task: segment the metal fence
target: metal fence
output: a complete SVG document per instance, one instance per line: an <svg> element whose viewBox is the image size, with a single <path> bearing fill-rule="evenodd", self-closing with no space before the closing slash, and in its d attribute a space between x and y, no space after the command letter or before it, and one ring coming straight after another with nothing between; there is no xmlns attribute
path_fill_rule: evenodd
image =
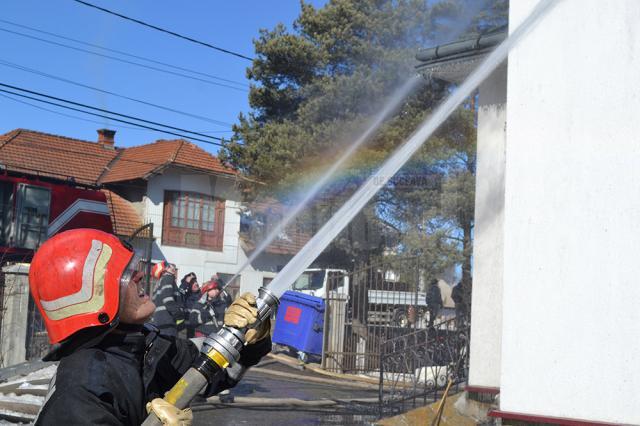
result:
<svg viewBox="0 0 640 426"><path fill-rule="evenodd" d="M464 318L454 318L436 324L430 328L418 330L408 334L387 340L380 346L379 403L381 415L403 411L437 401L451 380L452 390L457 391L460 385L466 382L468 376L469 322Z"/></svg>
<svg viewBox="0 0 640 426"><path fill-rule="evenodd" d="M367 374L377 378L380 364L380 348L384 342L426 328L429 323L429 312L427 308L425 275L418 258L406 258L369 265L348 273L340 272L329 272L326 299L322 367L328 370L343 373ZM443 309L440 313L445 316L453 313Z"/></svg>

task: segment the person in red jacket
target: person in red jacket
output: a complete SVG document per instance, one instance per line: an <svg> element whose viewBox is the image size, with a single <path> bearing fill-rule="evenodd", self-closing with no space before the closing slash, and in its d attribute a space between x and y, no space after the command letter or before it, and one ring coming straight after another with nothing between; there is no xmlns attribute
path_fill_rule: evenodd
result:
<svg viewBox="0 0 640 426"><path fill-rule="evenodd" d="M160 398L179 380L199 355L199 350L191 341L164 335L157 328L146 323L156 308L144 290L142 269L131 247L113 235L93 229L77 229L58 234L45 242L37 251L30 266L29 279L31 294L42 315L53 349L44 359L59 361L56 374L52 381L44 404L36 420L37 425L93 424L108 425L140 425L147 415L147 410L171 425L189 425L191 420L191 410L180 410ZM229 366L219 378L205 389L205 397L234 386L249 367L254 365L271 350L268 324L264 324L248 342L241 351L239 362ZM235 301L229 309L229 326L244 327L255 319L257 312L253 295L247 293Z"/></svg>

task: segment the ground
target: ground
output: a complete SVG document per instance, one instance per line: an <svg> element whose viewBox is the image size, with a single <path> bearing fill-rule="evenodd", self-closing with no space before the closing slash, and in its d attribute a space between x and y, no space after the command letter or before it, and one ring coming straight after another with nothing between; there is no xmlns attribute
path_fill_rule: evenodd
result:
<svg viewBox="0 0 640 426"><path fill-rule="evenodd" d="M438 403L410 411L398 416L378 421L378 388L374 380L355 379L340 375L321 374L313 370L311 365L303 369L295 359L276 355L265 358L258 366L250 370L240 383L231 392L233 402L221 401L219 395L193 405L194 425L257 425L261 426L278 425L370 425L397 426L430 425ZM42 363L26 363L17 368L0 370L0 393L0 416L0 425L5 420L29 422L37 412L46 394L46 384L55 369L54 365ZM453 405L458 396L454 395L447 401L440 425L470 426L476 423L457 414ZM16 382L29 381L30 385L11 385ZM19 408L23 414L15 413Z"/></svg>
<svg viewBox="0 0 640 426"><path fill-rule="evenodd" d="M238 402L231 404L208 404L194 407L194 425L330 425L369 425L377 419L377 389L373 386L352 387L338 380L307 371L303 371L277 363L273 363L250 371L232 392ZM347 402L356 399L362 402L351 403ZM315 382L316 378L327 382ZM302 401L290 401L291 397ZM274 371L283 375L274 376ZM265 369L270 373L259 371Z"/></svg>
<svg viewBox="0 0 640 426"><path fill-rule="evenodd" d="M375 424L382 426L420 426L431 425L437 413L439 402L437 402L427 406L418 408L399 415L381 420ZM446 402L439 424L441 426L475 426L477 422L467 417L461 416L456 410L454 406L455 402L461 397L462 393L449 396Z"/></svg>

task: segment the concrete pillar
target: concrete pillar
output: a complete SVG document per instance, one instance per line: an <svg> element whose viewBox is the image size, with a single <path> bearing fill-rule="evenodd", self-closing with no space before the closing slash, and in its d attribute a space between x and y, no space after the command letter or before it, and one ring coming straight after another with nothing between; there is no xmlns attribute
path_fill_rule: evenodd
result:
<svg viewBox="0 0 640 426"><path fill-rule="evenodd" d="M17 264L4 267L1 272L4 276L4 294L1 331L0 356L0 362L3 368L9 366L26 361L26 350L25 346L27 331L29 292L28 276L29 264Z"/></svg>
<svg viewBox="0 0 640 426"><path fill-rule="evenodd" d="M503 267L504 214L506 97L506 64L499 68L480 86L478 108L477 169L475 203L475 215L473 268L472 307L469 385L475 387L496 389L500 387Z"/></svg>

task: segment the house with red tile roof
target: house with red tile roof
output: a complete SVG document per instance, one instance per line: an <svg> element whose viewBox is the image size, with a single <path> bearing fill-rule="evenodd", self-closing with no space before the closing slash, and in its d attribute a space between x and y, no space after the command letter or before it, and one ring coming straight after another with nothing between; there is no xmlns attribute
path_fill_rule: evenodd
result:
<svg viewBox="0 0 640 426"><path fill-rule="evenodd" d="M165 259L178 266L180 276L194 271L202 283L215 273L224 278L231 278L255 248L255 243L247 238L240 239L241 198L236 186L238 173L220 162L215 156L186 140L160 140L139 146L120 148L115 145L115 131L104 129L98 130L98 141L87 141L22 129L17 129L0 136L0 167L7 173L65 182L102 191L106 197L114 233L127 237L144 224L153 223L153 261ZM232 290L256 292L258 287L273 278L277 272L297 251L308 238L293 232L275 241L256 262L245 270L238 281L232 284Z"/></svg>

